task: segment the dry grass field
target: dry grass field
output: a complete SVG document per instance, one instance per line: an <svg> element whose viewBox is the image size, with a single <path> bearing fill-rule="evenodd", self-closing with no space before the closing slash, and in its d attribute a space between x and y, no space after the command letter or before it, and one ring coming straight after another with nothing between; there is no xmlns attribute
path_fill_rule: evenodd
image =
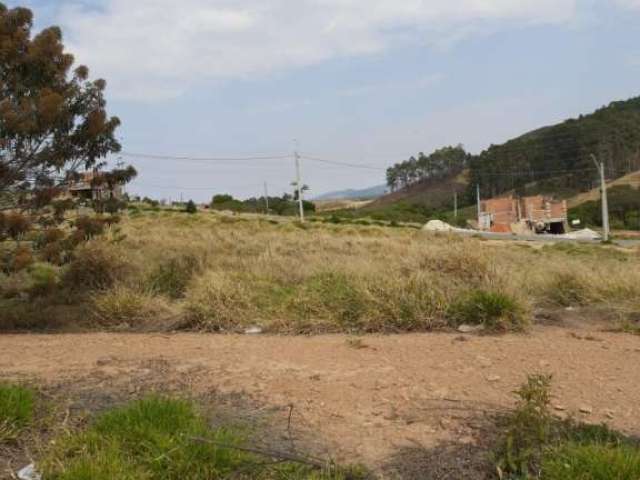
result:
<svg viewBox="0 0 640 480"><path fill-rule="evenodd" d="M575 307L594 308L614 327L636 328L640 309L640 255L638 249L591 245L495 243L479 239L428 234L412 229L354 225L337 225L312 222L302 225L290 220L225 215L206 212L190 215L178 212L162 211L133 214L110 228L107 234L78 249L70 263L62 267L39 263L13 276L0 276L3 328L86 328L140 330L190 329L217 332L241 332L253 325L272 333L399 332L420 331L456 327L462 324L478 325L490 331L523 330L541 312Z"/></svg>

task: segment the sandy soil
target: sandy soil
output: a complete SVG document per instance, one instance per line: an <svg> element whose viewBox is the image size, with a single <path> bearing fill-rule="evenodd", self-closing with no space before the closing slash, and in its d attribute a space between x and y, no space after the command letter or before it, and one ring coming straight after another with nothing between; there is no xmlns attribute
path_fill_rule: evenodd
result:
<svg viewBox="0 0 640 480"><path fill-rule="evenodd" d="M250 336L227 336L196 334L149 335L119 334L0 335L0 378L29 378L49 385L74 384L108 389L119 386L132 395L153 380L157 384L173 384L176 389L189 390L198 395L242 393L256 405L267 405L285 430L292 409L291 427L301 438L305 432L314 432L325 452L342 461L360 461L377 468L406 451L450 445L473 445L482 441L482 418L514 405L513 391L525 380L527 373L544 372L554 374L554 407L560 416L572 414L587 422L605 422L629 434L640 435L640 337L555 327L536 327L530 334L495 337L462 336L454 334L424 334L352 338L343 336L295 337Z"/></svg>

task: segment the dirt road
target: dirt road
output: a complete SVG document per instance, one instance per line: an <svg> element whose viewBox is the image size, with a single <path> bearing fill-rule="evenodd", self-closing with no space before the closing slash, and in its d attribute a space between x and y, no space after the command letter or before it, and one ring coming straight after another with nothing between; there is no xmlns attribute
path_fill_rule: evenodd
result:
<svg viewBox="0 0 640 480"><path fill-rule="evenodd" d="M530 334L495 337L462 336L454 334L425 334L363 337L357 340L344 336L295 337L229 336L194 334L156 335L116 334L0 335L0 378L29 378L47 384L91 384L93 389L120 387L132 394L148 379L206 396L207 392L245 393L255 405L270 406L285 429L292 404L292 429L299 431L312 431L320 438L325 449L338 459L380 465L400 450L417 445L427 449L450 442L462 445L477 442L477 428L473 422L485 413L513 406L513 390L525 380L527 373L546 372L554 374L554 407L559 414L570 414L591 422L605 422L627 433L640 434L640 336L581 331L552 327L537 327Z"/></svg>

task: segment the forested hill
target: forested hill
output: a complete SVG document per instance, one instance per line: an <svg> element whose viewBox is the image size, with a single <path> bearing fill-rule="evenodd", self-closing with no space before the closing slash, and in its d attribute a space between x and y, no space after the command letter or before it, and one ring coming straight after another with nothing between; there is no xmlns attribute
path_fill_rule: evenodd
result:
<svg viewBox="0 0 640 480"><path fill-rule="evenodd" d="M640 96L626 101L617 101L590 114L571 119L560 124L536 130L498 146L492 146L479 155L471 157L468 163L470 184L470 191L478 183L481 187L483 196L495 196L511 190L536 192L547 191L561 195L590 189L596 177L592 154L606 163L608 177L612 179L640 169Z"/></svg>

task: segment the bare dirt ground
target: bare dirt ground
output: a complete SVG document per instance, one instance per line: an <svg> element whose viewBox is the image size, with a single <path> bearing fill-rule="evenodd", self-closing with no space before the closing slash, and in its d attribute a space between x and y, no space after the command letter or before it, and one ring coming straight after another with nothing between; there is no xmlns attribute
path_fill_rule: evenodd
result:
<svg viewBox="0 0 640 480"><path fill-rule="evenodd" d="M445 478L479 470L487 454L482 448L487 418L513 406L513 391L524 381L528 373L552 373L554 380L554 408L559 415L573 415L588 422L603 423L635 436L640 430L640 337L580 329L537 326L530 334L495 337L462 336L458 334L418 334L353 338L345 336L288 337L187 334L116 334L0 335L0 378L25 379L51 386L73 385L76 390L118 391L126 397L155 389L181 391L201 397L232 395L245 398L255 407L270 411L283 435L307 445L315 438L314 450L342 461L361 462L380 471L398 463L401 478ZM412 474L405 459L409 455L418 470L421 462L428 463L431 474ZM449 458L446 475L436 467L443 456ZM452 467L450 458L457 458Z"/></svg>

